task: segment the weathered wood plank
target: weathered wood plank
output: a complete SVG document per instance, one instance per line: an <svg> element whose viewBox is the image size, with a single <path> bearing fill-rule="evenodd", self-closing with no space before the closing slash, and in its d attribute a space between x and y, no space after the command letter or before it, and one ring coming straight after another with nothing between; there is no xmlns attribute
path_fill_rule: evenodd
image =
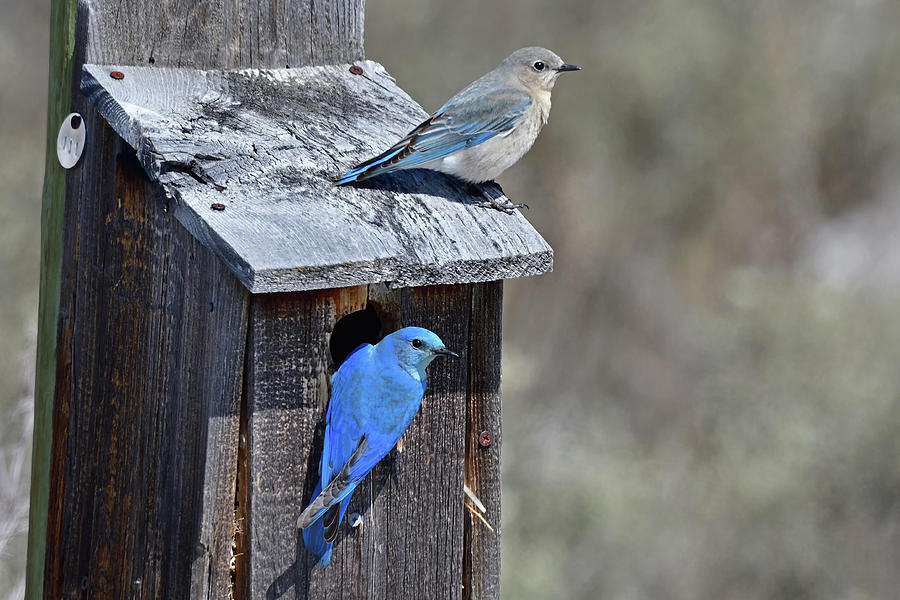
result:
<svg viewBox="0 0 900 600"><path fill-rule="evenodd" d="M284 0L277 2L266 0L158 0L153 2L92 0L92 37L88 53L93 62L204 68L267 68L343 62L363 58L363 29L364 3L360 0Z"/></svg>
<svg viewBox="0 0 900 600"><path fill-rule="evenodd" d="M316 568L295 528L296 518L310 499L317 477L328 397L327 382L333 370L328 361L328 337L339 317L366 305L365 287L339 298L334 291L254 296L247 364L248 435L247 552L249 579L240 589L248 597L281 597L290 591L295 598L460 598L463 561L463 505L465 408L469 378L467 355L471 285L383 290L370 298L381 316L385 332L414 323L438 331L447 345L461 352L461 359L436 361L430 368L428 390L420 412L401 442L358 487L348 510L363 515L363 523L357 530L343 524L329 567ZM265 363L253 358L262 356L269 358Z"/></svg>
<svg viewBox="0 0 900 600"><path fill-rule="evenodd" d="M50 598L83 596L114 597L121 595L170 596L205 589L218 596L228 591L238 406L248 295L209 251L183 230L154 195L130 148L123 144L81 94L74 95L71 107L84 115L90 141L80 164L67 175L52 453L44 596ZM73 61L78 66L97 44L87 5L80 3Z"/></svg>
<svg viewBox="0 0 900 600"><path fill-rule="evenodd" d="M508 214L475 206L483 199L455 178L425 170L402 172L358 186L334 187L328 178L387 147L427 116L378 63L360 60L364 75L352 75L347 64L274 70L215 71L86 65L81 88L115 129L134 149L151 178L158 179L171 197L175 216L202 242L212 249L252 292L294 291L386 282L399 286L476 282L540 274L552 269L552 250L519 212ZM119 70L125 78L111 79L110 72ZM212 203L223 204L225 210L213 210Z"/></svg>
<svg viewBox="0 0 900 600"><path fill-rule="evenodd" d="M83 459L84 453L69 455L69 444L80 437L79 426L85 415L73 401L78 383L74 369L78 348L75 342L76 320L76 293L79 271L75 259L83 204L72 199L83 197L95 197L104 184L101 173L116 173L115 150L100 151L101 148L114 149L120 145L111 129L103 123L91 118L95 113L90 110L84 114L87 135L94 143L83 158L89 157L97 161L94 169L77 168L67 174L67 182L63 237L62 241L64 261L62 267L57 348L57 373L54 403L52 456L50 478L50 497L48 515L44 597L49 598L65 597L63 593L64 581L84 577L87 583L87 569L80 562L68 578L66 573L85 552L79 547L77 557L68 557L64 549L64 540L70 536L73 528L82 526L73 522L73 512L82 518L80 507L67 507L67 497L71 492L66 470L72 468L72 463ZM84 460L83 477L88 478L93 476L96 460ZM72 593L81 586L80 580L69 584ZM94 323L80 323L80 327L94 328ZM90 425L80 428L85 435L90 433ZM78 106L80 99L75 98L74 105Z"/></svg>
<svg viewBox="0 0 900 600"><path fill-rule="evenodd" d="M463 496L465 445L465 416L469 375L469 332L471 285L414 287L394 294L391 302L380 304L388 330L411 325L426 327L438 333L447 346L460 354L458 359L436 360L429 369L428 387L421 409L396 449L376 469L372 485L385 480L385 489L375 497L362 534L376 537L371 593L363 597L382 598L460 598L462 591L463 539Z"/></svg>
<svg viewBox="0 0 900 600"><path fill-rule="evenodd" d="M324 597L307 594L310 584L310 566L295 521L311 495L316 482L329 392L330 364L328 340L338 319L351 312L365 308L367 295L365 286L335 290L253 296L246 361L246 481L240 495L245 522L245 531L239 572L246 575L246 581L237 581L236 597L256 598L279 597L289 588L296 586L296 597Z"/></svg>
<svg viewBox="0 0 900 600"><path fill-rule="evenodd" d="M471 368L466 416L466 483L487 510L482 516L490 526L486 525L469 510L465 511L465 533L463 579L463 597L467 600L500 599L501 533L501 473L500 469L501 447L501 382L502 312L503 283L499 281L473 285L470 327ZM467 505L475 504L467 499ZM481 435L486 434L482 442Z"/></svg>
<svg viewBox="0 0 900 600"><path fill-rule="evenodd" d="M66 177L55 156L55 140L60 121L78 102L71 97L73 65L77 74L74 88L77 94L81 65L85 57L95 62L118 62L207 68L269 67L317 63L322 57L333 56L335 61L362 58L363 2L351 1L305 0L276 3L256 0L203 2L199 4L191 0L162 0L154 2L116 2L93 0L90 7L81 1L82 28L79 36L75 35L76 0L52 0L47 146L41 233L41 276L35 398L35 417L26 596L33 599L43 596L52 430L66 430L52 422L56 341L59 301L62 236Z"/></svg>
<svg viewBox="0 0 900 600"><path fill-rule="evenodd" d="M59 332L61 379L56 391L57 429L50 537L51 558L47 567L47 597L179 597L191 590L221 597L228 592L240 393L249 294L208 250L178 226L151 192L152 188L131 153L100 119L94 127L97 171L85 169L73 175L69 190L93 201L69 204L65 240L66 253L79 259L64 270L65 315Z"/></svg>

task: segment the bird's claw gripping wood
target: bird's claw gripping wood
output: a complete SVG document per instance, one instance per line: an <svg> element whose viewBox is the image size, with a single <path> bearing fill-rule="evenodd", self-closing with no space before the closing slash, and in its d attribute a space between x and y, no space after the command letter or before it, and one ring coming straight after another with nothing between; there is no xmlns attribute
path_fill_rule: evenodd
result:
<svg viewBox="0 0 900 600"><path fill-rule="evenodd" d="M528 209L529 205L522 203L513 203L503 194L497 197L492 196L485 190L471 183L469 192L482 197L486 200L475 205L482 208L491 208L509 214L513 214L515 210L523 208Z"/></svg>
<svg viewBox="0 0 900 600"><path fill-rule="evenodd" d="M527 209L529 208L527 204L519 203L513 203L509 201L505 203L498 200L500 199L492 199L489 201L478 203L476 206L483 208L491 208L508 214L512 214L516 211L514 210L523 208Z"/></svg>

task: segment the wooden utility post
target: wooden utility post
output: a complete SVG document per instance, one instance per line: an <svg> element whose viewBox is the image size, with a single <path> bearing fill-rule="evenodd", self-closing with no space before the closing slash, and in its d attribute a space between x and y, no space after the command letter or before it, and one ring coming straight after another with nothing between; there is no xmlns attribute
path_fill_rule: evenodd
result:
<svg viewBox="0 0 900 600"><path fill-rule="evenodd" d="M72 57L55 51L51 82L72 80L70 99L51 104L51 130L69 110L83 115L88 140L80 163L65 175L49 161L47 171L34 474L27 597L32 598L278 598L499 598L500 504L500 371L502 278L544 273L552 267L552 251L522 217L477 208L463 185L427 171L370 188L333 188L326 171L361 157L406 131L423 113L377 64L362 60L363 0L307 0L296 3L99 0L78 4L74 30L65 26L73 4L54 1L54 46L71 31ZM349 510L363 515L359 528L343 527L329 568L315 568L294 525L315 484L330 377L339 359L328 343L357 344L377 332L414 324L435 329L463 358L433 366L423 407L403 441L358 488ZM463 495L464 484L480 498L485 514ZM389 113L393 118L374 128L372 119ZM278 71L232 71L248 67Z"/></svg>

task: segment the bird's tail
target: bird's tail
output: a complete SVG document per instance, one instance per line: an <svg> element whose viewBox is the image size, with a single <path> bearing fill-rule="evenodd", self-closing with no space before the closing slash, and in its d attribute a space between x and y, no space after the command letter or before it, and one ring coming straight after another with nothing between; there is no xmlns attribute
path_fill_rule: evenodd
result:
<svg viewBox="0 0 900 600"><path fill-rule="evenodd" d="M403 146L398 147L396 146L375 157L359 164L349 171L333 179L334 185L344 185L356 181L361 181L380 174L390 172L399 168L394 166L404 150Z"/></svg>
<svg viewBox="0 0 900 600"><path fill-rule="evenodd" d="M306 530L312 523L326 515L339 502L345 505L344 501L349 498L359 481L352 479L352 471L368 448L368 436L364 434L360 439L358 446L348 461L337 475L322 489L322 480L320 479L313 495L313 499L298 518L297 523L298 528ZM326 528L328 522L326 518Z"/></svg>
<svg viewBox="0 0 900 600"><path fill-rule="evenodd" d="M324 567L329 564L332 554L333 543L336 538L338 526L342 521L349 503L350 494L338 504L332 507L310 525L301 531L306 549L317 559L319 567ZM321 485L320 483L315 491L318 492Z"/></svg>
<svg viewBox="0 0 900 600"><path fill-rule="evenodd" d="M364 434L360 439L358 446L340 472L322 490L322 478L318 482L313 494L313 500L298 518L297 525L303 532L304 543L309 551L318 559L320 566L325 566L330 562L332 544L336 538L339 525L342 521L353 492L360 480L352 480L352 471L368 448L368 436Z"/></svg>
<svg viewBox="0 0 900 600"><path fill-rule="evenodd" d="M328 565L331 559L333 542L325 542L323 520L319 519L306 529L302 530L304 544L309 552L316 558L319 566L324 567Z"/></svg>

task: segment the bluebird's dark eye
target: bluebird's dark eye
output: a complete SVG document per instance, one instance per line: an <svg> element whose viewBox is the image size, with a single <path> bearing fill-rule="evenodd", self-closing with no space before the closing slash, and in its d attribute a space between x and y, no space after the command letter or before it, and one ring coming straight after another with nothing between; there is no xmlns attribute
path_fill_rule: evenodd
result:
<svg viewBox="0 0 900 600"><path fill-rule="evenodd" d="M534 69L538 71L541 71L545 68L545 64L541 61L536 61L533 65Z"/></svg>
<svg viewBox="0 0 900 600"><path fill-rule="evenodd" d="M421 348L423 345L422 339L414 338L411 343L414 348Z"/></svg>

